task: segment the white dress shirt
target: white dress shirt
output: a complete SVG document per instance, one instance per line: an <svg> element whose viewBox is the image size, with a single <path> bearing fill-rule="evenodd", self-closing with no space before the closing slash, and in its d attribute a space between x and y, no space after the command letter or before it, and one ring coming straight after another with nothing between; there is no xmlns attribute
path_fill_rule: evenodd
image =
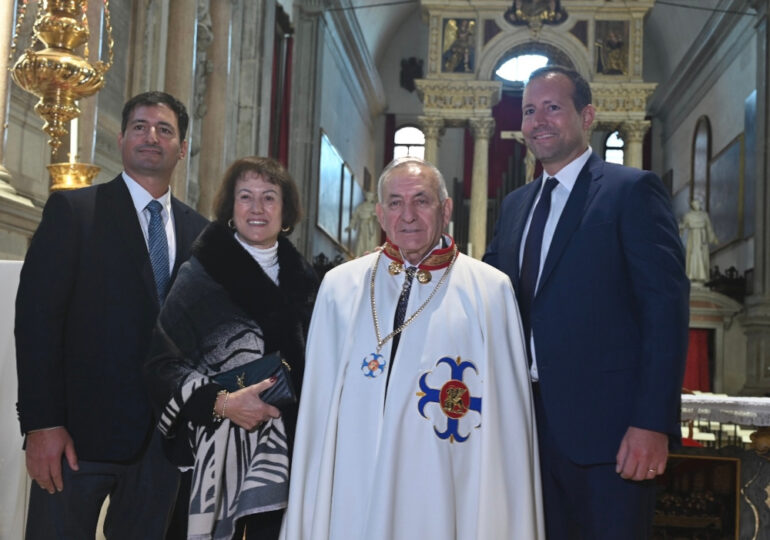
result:
<svg viewBox="0 0 770 540"><path fill-rule="evenodd" d="M150 212L146 208L147 204L154 199L150 193L123 171L122 175L131 196L145 240L145 244L149 247L148 228L149 230ZM161 214L164 224L167 240L169 252L169 275L173 272L175 262L176 248L175 232L171 202L171 194L170 187L165 194L156 199L162 206Z"/></svg>
<svg viewBox="0 0 770 540"><path fill-rule="evenodd" d="M580 172L590 157L592 150L590 145L586 151L560 170L556 175L549 175L544 170L543 178L553 177L557 179L558 183L551 193L551 203L549 213L544 227L536 291L539 284L539 278L552 240L561 215ZM524 249L534 210L539 201L545 182L542 182L539 190L531 209L523 232L519 256L519 269L522 265ZM533 381L538 381L534 333L530 335L530 348L532 359L530 374Z"/></svg>

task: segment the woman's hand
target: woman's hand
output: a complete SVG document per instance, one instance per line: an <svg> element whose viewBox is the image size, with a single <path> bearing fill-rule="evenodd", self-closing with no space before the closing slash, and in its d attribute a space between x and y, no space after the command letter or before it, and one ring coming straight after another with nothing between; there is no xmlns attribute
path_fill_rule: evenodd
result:
<svg viewBox="0 0 770 540"><path fill-rule="evenodd" d="M222 395L218 396L215 404L216 410L221 413L224 406L224 416L239 426L250 431L272 418L278 418L281 414L278 408L263 402L258 395L273 385L276 380L275 376L232 393L228 396Z"/></svg>

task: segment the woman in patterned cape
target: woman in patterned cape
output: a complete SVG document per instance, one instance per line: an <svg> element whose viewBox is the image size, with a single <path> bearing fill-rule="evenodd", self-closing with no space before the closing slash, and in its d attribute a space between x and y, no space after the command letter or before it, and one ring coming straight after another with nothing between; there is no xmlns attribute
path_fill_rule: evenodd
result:
<svg viewBox="0 0 770 540"><path fill-rule="evenodd" d="M235 161L226 173L214 203L215 220L201 234L193 247L193 256L181 268L158 319L151 354L144 367L148 389L159 416L158 428L168 438L171 458L181 467L192 466L187 536L191 539L242 539L244 526L247 538L277 538L288 493L289 460L296 419L296 405L280 410L262 401L258 395L275 383L271 378L231 393L212 380L215 376L276 351L289 363L294 387L299 393L304 367L304 343L319 281L310 266L286 238L299 220L301 210L296 186L283 166L270 158L248 157Z"/></svg>

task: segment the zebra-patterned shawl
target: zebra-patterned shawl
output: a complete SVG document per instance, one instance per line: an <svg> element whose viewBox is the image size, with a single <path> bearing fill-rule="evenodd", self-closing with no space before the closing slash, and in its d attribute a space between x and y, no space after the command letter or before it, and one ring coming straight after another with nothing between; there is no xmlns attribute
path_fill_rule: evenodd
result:
<svg viewBox="0 0 770 540"><path fill-rule="evenodd" d="M188 530L188 539L230 539L239 517L286 507L290 446L297 409L282 411L282 418L266 422L259 429L249 432L226 420L218 424L211 421L212 403L209 399L197 414L191 412L197 396L212 395L211 378L220 372L234 368L278 349L291 366L295 385L299 390L304 364L304 338L318 282L309 267L286 239L280 239L278 253L280 286L276 286L224 227L213 223L202 234L193 249L193 257L183 265L160 314L153 345L153 353L146 366L146 376L152 398L160 413L158 427L166 437L187 441L194 458Z"/></svg>

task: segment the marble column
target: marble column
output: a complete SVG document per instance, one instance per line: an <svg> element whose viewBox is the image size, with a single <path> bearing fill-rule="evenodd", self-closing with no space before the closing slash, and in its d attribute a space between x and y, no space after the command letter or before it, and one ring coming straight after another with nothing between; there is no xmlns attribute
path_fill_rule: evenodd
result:
<svg viewBox="0 0 770 540"><path fill-rule="evenodd" d="M770 393L770 247L767 242L770 237L770 220L767 219L770 206L770 193L767 176L770 169L770 94L770 59L767 54L770 49L770 32L768 32L768 2L757 2L756 29L757 56L756 77L757 101L756 126L756 175L754 257L753 294L745 299L746 313L743 323L747 339L746 370L746 385L741 393L749 395L765 395Z"/></svg>
<svg viewBox="0 0 770 540"><path fill-rule="evenodd" d="M419 116L418 120L425 137L425 150L424 159L438 167L438 147L440 139L444 132L444 119L440 117Z"/></svg>
<svg viewBox="0 0 770 540"><path fill-rule="evenodd" d="M650 121L643 120L625 122L621 125L620 130L623 140L625 149L624 156L624 165L641 169L643 164L643 143L644 137L650 127Z"/></svg>
<svg viewBox="0 0 770 540"><path fill-rule="evenodd" d="M187 108L190 119L187 136L188 144L188 152L185 159L176 166L172 180L172 192L180 199L189 202L189 193L197 199L198 192L197 178L190 178L188 171L190 164L190 154L189 150L192 131L197 128L193 109L195 101L194 85L195 75L194 65L196 60L196 31L198 2L186 0L171 0L169 4L164 90L171 94L184 103ZM194 183L191 189L190 182Z"/></svg>
<svg viewBox="0 0 770 540"><path fill-rule="evenodd" d="M469 224L469 235L468 240L472 245L471 256L480 259L485 250L486 246L488 195L488 177L489 139L494 132L495 123L493 118L480 118L468 120L474 139L474 146Z"/></svg>

